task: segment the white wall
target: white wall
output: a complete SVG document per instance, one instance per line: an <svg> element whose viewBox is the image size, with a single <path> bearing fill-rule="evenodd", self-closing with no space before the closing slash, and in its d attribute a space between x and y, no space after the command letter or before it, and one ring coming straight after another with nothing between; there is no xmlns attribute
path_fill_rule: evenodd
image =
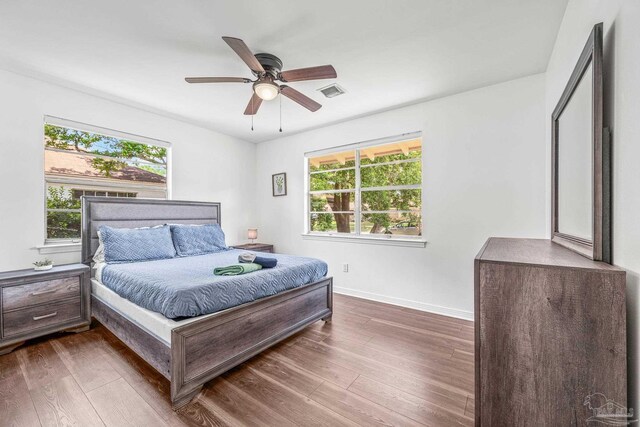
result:
<svg viewBox="0 0 640 427"><path fill-rule="evenodd" d="M636 0L571 0L568 5L546 73L546 118L550 116L567 82L593 26L600 22L604 22L604 58L605 126L612 127L613 164L613 262L627 270L627 308L629 387L629 405L635 408L636 414L640 408L640 394L637 387L640 382L640 368L638 357L640 350L638 307L640 303L640 92L640 3ZM547 152L550 153L550 131L547 135Z"/></svg>
<svg viewBox="0 0 640 427"><path fill-rule="evenodd" d="M255 223L251 201L254 193L255 145L235 138L59 86L0 70L0 184L0 271L30 267L32 262L46 257L33 248L44 243L44 221L43 122L45 114L166 141L172 142L172 187L174 199L217 201L222 202L222 224L230 244L245 240L246 228ZM80 260L79 252L45 255L58 263L75 262Z"/></svg>
<svg viewBox="0 0 640 427"><path fill-rule="evenodd" d="M440 99L402 108L259 144L257 151L257 200L260 241L274 242L277 251L317 257L328 261L337 291L431 311L471 318L473 310L473 259L489 236L545 237L545 211L544 75L536 75ZM304 197L303 152L418 130L423 130L424 181L425 195L424 235L428 241L426 249L366 244L302 240ZM286 171L288 180L288 196L274 198L271 194L271 174ZM349 263L349 273L342 273L342 263Z"/></svg>

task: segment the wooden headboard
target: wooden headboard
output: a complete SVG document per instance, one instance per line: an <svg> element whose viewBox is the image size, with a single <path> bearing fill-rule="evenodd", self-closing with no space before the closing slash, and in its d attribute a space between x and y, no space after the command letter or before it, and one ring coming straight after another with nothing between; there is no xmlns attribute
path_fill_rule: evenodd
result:
<svg viewBox="0 0 640 427"><path fill-rule="evenodd" d="M125 198L101 197L82 197L82 263L90 264L99 244L97 233L99 227L103 225L119 228L127 228L148 227L166 224L220 224L220 202L204 202Z"/></svg>

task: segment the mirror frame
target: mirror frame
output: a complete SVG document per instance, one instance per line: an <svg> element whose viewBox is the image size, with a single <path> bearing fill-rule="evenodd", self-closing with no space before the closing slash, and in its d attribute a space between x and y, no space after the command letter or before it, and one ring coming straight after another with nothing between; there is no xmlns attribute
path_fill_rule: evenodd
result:
<svg viewBox="0 0 640 427"><path fill-rule="evenodd" d="M611 208L610 202L611 164L609 133L603 126L603 23L595 25L557 105L552 114L552 194L551 229L552 241L566 247L587 257L597 261L611 262L611 228L610 224ZM559 127L558 123L561 115L590 65L592 65L592 151L592 240L559 232L558 215L558 167Z"/></svg>

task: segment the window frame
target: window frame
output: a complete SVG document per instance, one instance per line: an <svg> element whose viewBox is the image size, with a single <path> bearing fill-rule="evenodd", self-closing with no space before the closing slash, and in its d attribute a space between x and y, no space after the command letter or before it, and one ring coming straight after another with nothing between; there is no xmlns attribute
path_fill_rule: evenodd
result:
<svg viewBox="0 0 640 427"><path fill-rule="evenodd" d="M79 131L93 133L105 136L130 140L137 143L161 147L167 149L166 164L166 200L171 200L172 186L172 144L169 142L88 124L52 116L45 115L42 130L46 124L63 127ZM74 186L85 187L92 187L86 180L62 177L48 179L45 172L44 157L47 149L43 147L43 165L42 171L43 181L43 191L44 225L43 229L44 245L35 247L42 251L51 248L81 245L82 234L77 238L49 238L47 232L48 211L59 211L78 212L78 209L47 209L48 185L60 185L68 187L68 191L80 190L85 191L98 191L81 188L74 188ZM124 182L120 185L114 185L109 183L101 182L95 184L95 188L99 188L106 192L137 193L142 189L134 183Z"/></svg>
<svg viewBox="0 0 640 427"><path fill-rule="evenodd" d="M426 245L423 222L424 216L424 177L422 173L420 184L386 186L378 187L361 187L361 168L416 162L420 162L424 171L424 157L421 152L420 159L403 159L380 163L361 165L362 150L367 148L385 145L418 138L422 139L422 131L417 131L399 135L317 150L304 153L304 229L302 235L304 239L315 240L329 240L349 242L354 242L422 247ZM416 236L381 234L363 234L361 229L363 213L401 213L413 211L363 211L362 206L362 193L369 191L393 191L396 190L421 190L421 196L420 212L422 235ZM354 193L354 211L344 211L344 213L354 214L355 229L353 233L342 233L331 231L312 231L310 216L315 213L320 214L329 212L317 212L311 210L311 195L316 194L336 194L338 193ZM340 171L345 170L355 170L355 184L353 189L327 190L320 190L310 191L312 174ZM355 163L353 167L341 168L310 172L310 158L351 150L355 151ZM331 211L330 213L342 213L343 211Z"/></svg>

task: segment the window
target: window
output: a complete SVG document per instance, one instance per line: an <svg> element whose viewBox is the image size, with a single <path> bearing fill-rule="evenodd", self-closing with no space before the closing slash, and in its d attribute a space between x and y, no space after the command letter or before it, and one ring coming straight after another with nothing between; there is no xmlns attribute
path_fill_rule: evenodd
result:
<svg viewBox="0 0 640 427"><path fill-rule="evenodd" d="M45 201L46 219L46 243L54 243L79 240L81 232L81 196L168 198L167 174L168 170L168 144L163 142L58 119L48 118L44 126L44 150L45 154L44 169L46 193Z"/></svg>
<svg viewBox="0 0 640 427"><path fill-rule="evenodd" d="M137 197L137 193L117 192L112 191L104 192L88 190L73 189L71 197L78 200L83 196L95 196L118 197L130 197L134 198Z"/></svg>
<svg viewBox="0 0 640 427"><path fill-rule="evenodd" d="M307 153L307 234L333 234L347 236L419 239L422 234L422 142L420 133L344 146L338 149Z"/></svg>

